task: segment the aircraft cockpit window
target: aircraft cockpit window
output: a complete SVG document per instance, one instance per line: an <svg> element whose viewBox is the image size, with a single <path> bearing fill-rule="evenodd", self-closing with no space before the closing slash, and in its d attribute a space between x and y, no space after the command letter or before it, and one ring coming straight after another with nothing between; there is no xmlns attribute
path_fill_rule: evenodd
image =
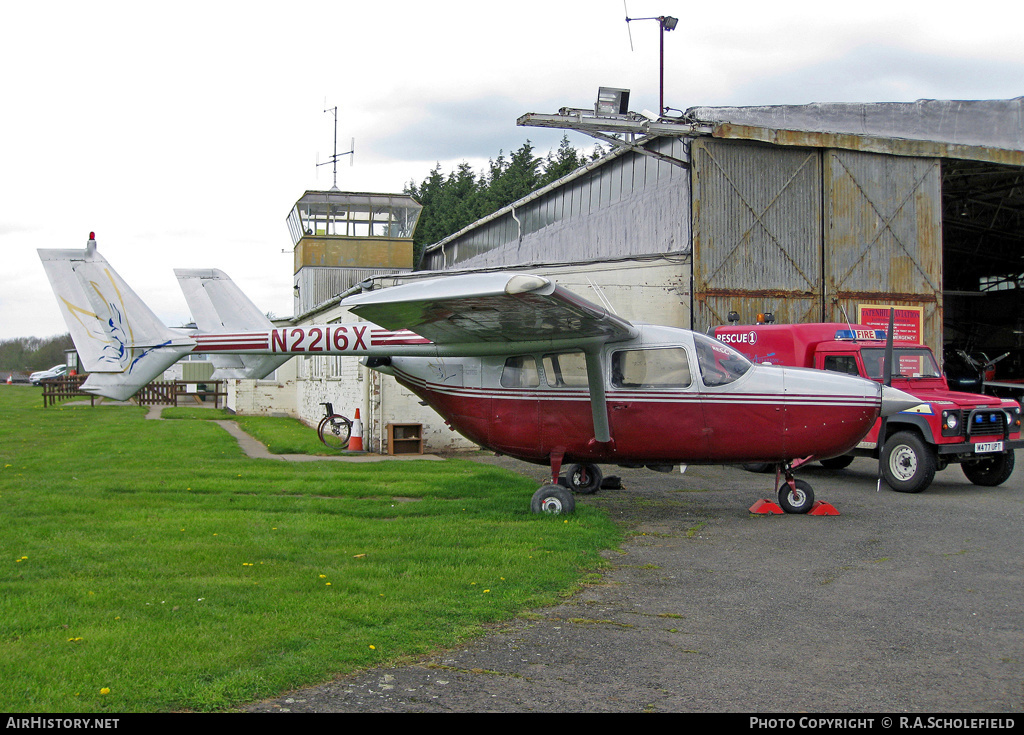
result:
<svg viewBox="0 0 1024 735"><path fill-rule="evenodd" d="M502 372L500 383L502 387L511 388L535 388L540 386L539 375L535 358L531 356L516 356L507 358Z"/></svg>
<svg viewBox="0 0 1024 735"><path fill-rule="evenodd" d="M612 385L617 388L648 389L687 388L692 384L692 378L688 359L684 348L659 348L661 349L630 350L614 352L612 356Z"/></svg>
<svg viewBox="0 0 1024 735"><path fill-rule="evenodd" d="M588 383L585 356L584 352L572 352L566 353L544 355L543 360L544 371L547 384L551 387L586 387Z"/></svg>
<svg viewBox="0 0 1024 735"><path fill-rule="evenodd" d="M734 381L746 373L751 367L750 361L734 349L719 341L700 334L693 334L701 377L706 386L712 387L725 385Z"/></svg>

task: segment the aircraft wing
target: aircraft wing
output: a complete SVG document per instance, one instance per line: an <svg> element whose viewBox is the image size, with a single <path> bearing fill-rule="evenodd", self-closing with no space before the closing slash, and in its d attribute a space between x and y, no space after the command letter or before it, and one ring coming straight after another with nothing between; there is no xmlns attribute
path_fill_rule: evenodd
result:
<svg viewBox="0 0 1024 735"><path fill-rule="evenodd" d="M585 352L595 435L598 442L610 442L604 369L599 350L604 343L634 339L639 332L631 323L539 276L525 274L489 273L446 277L369 292L344 300L342 304L361 317L389 329L408 329L431 341L439 348L467 354L508 354L547 349L581 349Z"/></svg>
<svg viewBox="0 0 1024 735"><path fill-rule="evenodd" d="M627 321L539 276L506 272L443 277L369 292L345 299L342 304L359 316L388 329L408 329L439 345L495 343L504 352L516 349L514 345L547 342L600 343L630 339L636 336L637 330Z"/></svg>

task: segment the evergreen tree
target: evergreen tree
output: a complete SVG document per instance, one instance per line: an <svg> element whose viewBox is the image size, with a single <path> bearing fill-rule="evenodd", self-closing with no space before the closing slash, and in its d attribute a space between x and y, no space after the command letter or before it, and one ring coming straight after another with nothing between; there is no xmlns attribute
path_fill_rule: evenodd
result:
<svg viewBox="0 0 1024 735"><path fill-rule="evenodd" d="M544 171L540 185L545 186L585 165L587 161L571 144L567 135L564 135L557 151L549 154L545 160Z"/></svg>
<svg viewBox="0 0 1024 735"><path fill-rule="evenodd" d="M414 238L414 262L418 263L423 248L461 230L468 225L526 196L532 192L568 174L603 154L600 145L588 156L573 147L566 134L556 152L551 152L543 159L537 157L529 140L507 158L501 150L496 159L490 160L486 171L477 175L465 161L445 177L439 162L420 185L411 180L403 191L417 200L423 207Z"/></svg>

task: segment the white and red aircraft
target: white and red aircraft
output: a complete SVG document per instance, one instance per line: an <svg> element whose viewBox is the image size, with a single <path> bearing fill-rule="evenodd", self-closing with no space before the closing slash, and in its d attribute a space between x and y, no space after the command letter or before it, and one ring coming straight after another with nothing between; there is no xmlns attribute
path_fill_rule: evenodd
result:
<svg viewBox="0 0 1024 735"><path fill-rule="evenodd" d="M558 481L562 464L570 461L567 486L578 492L593 492L601 485L600 463L665 469L677 464L773 463L779 467L778 501L786 512L807 513L814 501L810 485L793 477L793 468L807 461L842 455L856 445L878 418L919 404L917 398L862 378L821 371L753 364L729 346L701 334L670 327L633 324L539 276L516 273L494 273L448 276L364 293L344 300L352 313L373 322L277 327L219 270L176 270L198 329L167 329L98 253L93 235L84 250L38 250L88 377L81 390L124 401L188 352L209 354L222 378L261 378L294 355L363 355L366 366L390 374L442 415L450 426L476 443L500 453L550 467L552 481L533 496L534 511L572 512L575 498Z"/></svg>

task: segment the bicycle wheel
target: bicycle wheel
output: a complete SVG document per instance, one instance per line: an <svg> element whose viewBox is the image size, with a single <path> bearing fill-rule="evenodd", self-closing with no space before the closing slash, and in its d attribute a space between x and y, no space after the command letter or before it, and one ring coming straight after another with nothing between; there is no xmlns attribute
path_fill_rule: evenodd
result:
<svg viewBox="0 0 1024 735"><path fill-rule="evenodd" d="M343 449L348 446L351 429L351 422L347 417L337 414L331 414L323 418L318 427L318 435L321 442L328 447L334 449Z"/></svg>

